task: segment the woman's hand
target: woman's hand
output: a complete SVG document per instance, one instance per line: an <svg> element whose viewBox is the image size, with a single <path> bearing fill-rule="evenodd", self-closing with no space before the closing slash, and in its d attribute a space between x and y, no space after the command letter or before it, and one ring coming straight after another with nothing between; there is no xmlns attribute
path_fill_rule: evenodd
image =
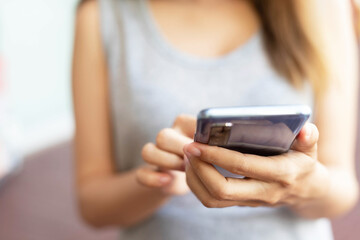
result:
<svg viewBox="0 0 360 240"><path fill-rule="evenodd" d="M187 185L184 171L185 168L183 148L185 144L191 143L195 132L196 123L196 119L190 116L185 115L181 115L176 118L172 128L166 128L161 130L158 134L156 140L156 144L152 143L147 143L142 150L142 156L144 160L148 165L139 168L136 173L138 182L145 186L155 188L161 189L164 193L172 195L180 195L185 194L190 191Z"/></svg>
<svg viewBox="0 0 360 240"><path fill-rule="evenodd" d="M287 153L278 156L264 157L255 155L245 154L223 148L196 143L189 144L184 147L186 167L186 175L188 185L201 202L207 207L250 206L268 206L289 205L295 208L300 207L310 201L323 197L328 190L329 175L327 169L321 163L317 161L317 144L319 132L314 124L306 124L299 134L293 145L292 149ZM225 178L216 170L212 164L217 165L233 173L242 175L247 177L244 179Z"/></svg>

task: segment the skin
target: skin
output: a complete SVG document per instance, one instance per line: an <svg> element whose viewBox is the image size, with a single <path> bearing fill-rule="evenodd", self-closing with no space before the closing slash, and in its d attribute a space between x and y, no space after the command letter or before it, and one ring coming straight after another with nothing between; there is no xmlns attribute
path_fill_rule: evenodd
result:
<svg viewBox="0 0 360 240"><path fill-rule="evenodd" d="M96 1L90 0L82 4L77 12L73 67L73 84L76 125L76 162L77 196L81 214L85 221L96 227L113 225L127 227L137 224L150 216L173 196L185 194L191 190L206 207L247 206L269 206L286 205L300 215L311 218L337 216L349 210L354 204L357 198L357 184L354 171L354 148L356 112L357 66L356 45L350 24L349 9L343 1L333 0L327 1L329 8L320 18L316 13L323 6L313 6L312 1L302 1L299 5L314 36L318 36L319 29L334 41L317 42L327 53L326 64L332 68L330 85L323 97L318 101L315 112L315 125L307 125L301 132L291 152L283 155L269 158L247 155L215 147L211 147L191 142L195 129L195 118L183 114L175 119L173 126L165 126L159 133L155 142L146 144L143 148L142 154L145 164L135 169L120 173L115 171L112 147L110 117L107 86L107 66L100 36L98 8ZM220 0L185 1L179 0L155 0L149 2L152 12L163 34L172 45L182 51L201 57L217 57L227 53L246 42L259 29L259 22L255 13L246 1ZM250 177L244 180L226 179L213 169L212 162L231 171ZM345 81L337 81L337 76ZM343 25L336 24L340 19Z"/></svg>
<svg viewBox="0 0 360 240"><path fill-rule="evenodd" d="M189 144L184 147L186 155L186 173L189 186L203 204L208 207L253 206L279 206L284 205L289 207L302 216L310 218L327 217L335 216L344 211L344 205L338 204L339 198L335 195L340 194L342 199L350 193L345 187L345 192L340 188L334 192L333 186L342 186L334 183L338 180L333 178L332 174L338 175L340 171L335 172L319 162L318 157L317 145L319 133L315 125L308 123L301 131L289 152L278 156L264 157L248 154L244 154L217 147L196 143ZM220 166L236 174L245 175L247 179L224 178L211 164ZM350 185L352 181L342 181L342 184Z"/></svg>
<svg viewBox="0 0 360 240"><path fill-rule="evenodd" d="M291 151L285 154L273 157L262 157L235 152L220 148L194 143L185 146L184 150L187 156L186 172L188 184L193 192L205 206L212 207L245 206L287 206L299 215L307 218L334 217L344 213L353 207L358 198L358 185L354 170L355 134L356 130L357 74L357 68L358 64L356 42L351 22L350 5L339 1L331 1L324 12L319 10L324 6L317 4L311 5L304 1L298 4L302 14L306 15L305 20L311 35L318 37L312 40L326 53L325 63L330 70L329 79L330 83L323 96L318 100L315 113L315 125L308 124L302 129L293 146ZM249 177L248 179L237 179L225 178L219 174L211 164L216 164L232 172ZM325 41L321 36L331 37L333 41ZM339 57L345 61L338 61ZM319 132L323 133L319 139ZM320 13L319 17L314 13ZM320 35L315 31L321 31Z"/></svg>

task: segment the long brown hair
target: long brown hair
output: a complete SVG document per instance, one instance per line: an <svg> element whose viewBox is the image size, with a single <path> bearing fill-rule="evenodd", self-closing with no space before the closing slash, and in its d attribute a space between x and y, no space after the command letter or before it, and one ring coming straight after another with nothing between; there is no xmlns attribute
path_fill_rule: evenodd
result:
<svg viewBox="0 0 360 240"><path fill-rule="evenodd" d="M310 37L303 25L296 7L296 1L290 0L252 0L262 23L262 29L264 40L264 45L271 63L276 71L297 87L301 87L304 81L309 81L313 87L316 96L320 96L327 84L327 72L320 52L311 41Z"/></svg>
<svg viewBox="0 0 360 240"><path fill-rule="evenodd" d="M313 88L316 97L321 96L328 84L329 74L323 55L320 50L311 40L310 34L301 18L297 4L299 0L250 0L254 6L258 14L261 21L264 41L264 45L271 63L274 69L296 87L301 87L305 81L309 81ZM353 1L354 13L359 13L360 7L354 4L355 0L348 0ZM358 33L360 33L360 18L357 18L358 27ZM88 0L80 0L79 3L80 4Z"/></svg>

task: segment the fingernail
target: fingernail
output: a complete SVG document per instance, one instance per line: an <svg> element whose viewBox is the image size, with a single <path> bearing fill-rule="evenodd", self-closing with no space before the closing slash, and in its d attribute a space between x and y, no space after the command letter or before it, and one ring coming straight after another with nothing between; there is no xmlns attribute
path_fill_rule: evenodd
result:
<svg viewBox="0 0 360 240"><path fill-rule="evenodd" d="M196 157L200 157L201 153L200 149L197 148L191 144L187 146L185 153L188 158L190 158L192 156Z"/></svg>

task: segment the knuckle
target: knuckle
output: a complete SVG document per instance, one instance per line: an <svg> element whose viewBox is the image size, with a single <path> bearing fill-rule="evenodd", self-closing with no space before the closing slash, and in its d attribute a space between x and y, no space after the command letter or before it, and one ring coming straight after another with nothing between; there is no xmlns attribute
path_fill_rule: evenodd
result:
<svg viewBox="0 0 360 240"><path fill-rule="evenodd" d="M242 161L244 160L240 157L237 157L234 162L236 162L236 163L232 171L236 174L242 175L246 175L246 173L251 173L252 171L250 167L249 166L248 161Z"/></svg>
<svg viewBox="0 0 360 240"><path fill-rule="evenodd" d="M246 175L246 171L248 174L248 171L249 173L248 168L247 169L244 165L236 164L233 169L232 172L235 174L242 175Z"/></svg>
<svg viewBox="0 0 360 240"><path fill-rule="evenodd" d="M144 185L144 181L142 177L144 174L144 170L141 168L140 168L136 170L135 174L137 182L143 185Z"/></svg>
<svg viewBox="0 0 360 240"><path fill-rule="evenodd" d="M205 199L201 200L202 204L207 208L216 208L217 206L217 205L216 201L215 201L211 199Z"/></svg>
<svg viewBox="0 0 360 240"><path fill-rule="evenodd" d="M158 146L162 146L166 143L171 130L170 128L165 128L161 130L160 131L158 134L156 138L156 143Z"/></svg>
<svg viewBox="0 0 360 240"><path fill-rule="evenodd" d="M153 150L153 146L154 147L152 143L147 143L147 145L146 143L142 149L141 154L141 155L143 159L147 162L148 162L149 157L151 154Z"/></svg>
<svg viewBox="0 0 360 240"><path fill-rule="evenodd" d="M307 157L306 160L305 164L305 168L304 169L308 171L312 170L315 166L317 162L314 158L310 157Z"/></svg>
<svg viewBox="0 0 360 240"><path fill-rule="evenodd" d="M272 206L278 203L281 198L282 190L281 186L278 184L272 184L270 185L266 184L262 184L261 187L262 190L258 196L258 198L252 200L256 200L256 201L261 203L261 202L266 204Z"/></svg>
<svg viewBox="0 0 360 240"><path fill-rule="evenodd" d="M230 193L229 195L229 191L227 189L226 185L224 186L217 186L213 189L212 194L216 199L221 200L229 199Z"/></svg>
<svg viewBox="0 0 360 240"><path fill-rule="evenodd" d="M297 166L294 165L296 164L290 164L287 162L282 164L281 164L279 168L279 172L277 178L278 178L281 185L285 187L287 187L291 186L295 183L297 175Z"/></svg>
<svg viewBox="0 0 360 240"><path fill-rule="evenodd" d="M284 175L281 180L280 183L283 187L289 188L295 184L296 178L294 175L289 173L289 174Z"/></svg>
<svg viewBox="0 0 360 240"><path fill-rule="evenodd" d="M280 198L276 195L269 195L264 201L266 204L271 205L276 205L278 203L279 199Z"/></svg>
<svg viewBox="0 0 360 240"><path fill-rule="evenodd" d="M173 126L175 127L176 126L180 126L186 121L187 117L185 114L182 114L178 115L175 119Z"/></svg>

